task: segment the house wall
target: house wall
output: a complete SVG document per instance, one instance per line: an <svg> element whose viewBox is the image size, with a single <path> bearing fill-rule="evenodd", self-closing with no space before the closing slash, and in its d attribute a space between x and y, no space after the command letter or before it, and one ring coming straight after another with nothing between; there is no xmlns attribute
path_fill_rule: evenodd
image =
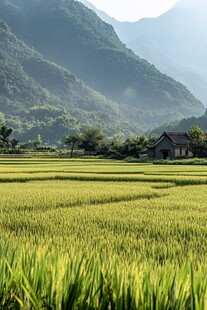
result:
<svg viewBox="0 0 207 310"><path fill-rule="evenodd" d="M163 150L169 150L169 158L171 159L175 159L175 146L165 137L156 145L155 150L155 158L158 159L163 159Z"/></svg>
<svg viewBox="0 0 207 310"><path fill-rule="evenodd" d="M191 158L193 157L193 153L188 150L188 155L186 155L186 150L187 152L188 147L184 146L186 147L177 147L175 149L175 158ZM180 149L182 148L182 154L180 153Z"/></svg>
<svg viewBox="0 0 207 310"><path fill-rule="evenodd" d="M155 148L148 148L147 155L147 156L151 158L155 158Z"/></svg>

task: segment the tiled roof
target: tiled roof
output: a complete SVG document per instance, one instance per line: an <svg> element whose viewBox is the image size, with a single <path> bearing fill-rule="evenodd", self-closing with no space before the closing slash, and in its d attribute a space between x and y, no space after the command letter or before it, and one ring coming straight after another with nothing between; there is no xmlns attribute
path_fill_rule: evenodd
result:
<svg viewBox="0 0 207 310"><path fill-rule="evenodd" d="M185 132L164 132L164 135L168 137L173 143L173 144L178 145L184 145L189 144L190 139L191 140L189 135Z"/></svg>
<svg viewBox="0 0 207 310"><path fill-rule="evenodd" d="M169 139L173 145L179 145L177 146L184 145L188 145L190 140L191 140L190 136L185 132L164 132L153 145L152 145L147 148L153 148L162 141L165 137Z"/></svg>

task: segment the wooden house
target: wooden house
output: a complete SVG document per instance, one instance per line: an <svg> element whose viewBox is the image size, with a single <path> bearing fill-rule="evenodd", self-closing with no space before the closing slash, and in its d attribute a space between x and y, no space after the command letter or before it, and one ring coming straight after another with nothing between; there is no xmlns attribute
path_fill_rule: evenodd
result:
<svg viewBox="0 0 207 310"><path fill-rule="evenodd" d="M170 159L170 160L182 158L192 158L193 156L192 152L189 151L189 146L191 139L187 132L164 132L154 144L148 147L148 157L156 159Z"/></svg>

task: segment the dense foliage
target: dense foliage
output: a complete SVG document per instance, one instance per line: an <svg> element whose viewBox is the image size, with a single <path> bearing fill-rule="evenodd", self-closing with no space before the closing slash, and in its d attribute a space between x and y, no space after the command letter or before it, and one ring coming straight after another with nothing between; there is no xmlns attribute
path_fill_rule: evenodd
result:
<svg viewBox="0 0 207 310"><path fill-rule="evenodd" d="M141 135L134 138L127 138L126 140L122 141L116 138L115 138L110 141L106 141L101 144L97 150L99 155L100 154L111 158L122 159L128 157L140 158L141 157L146 157L147 151L147 147L154 142L157 138L157 136L146 137L145 135Z"/></svg>
<svg viewBox="0 0 207 310"><path fill-rule="evenodd" d="M0 148L2 148L15 147L18 143L18 141L13 139L12 138L12 141L10 137L13 131L13 129L8 127L3 124L0 124Z"/></svg>
<svg viewBox="0 0 207 310"><path fill-rule="evenodd" d="M207 157L207 133L204 133L200 128L196 126L192 126L190 130L189 129L189 134L191 138L191 141L189 147L190 151L193 153L194 157L202 158Z"/></svg>
<svg viewBox="0 0 207 310"><path fill-rule="evenodd" d="M147 146L153 143L157 138L156 134L149 137L149 138L143 135L138 136L134 138L127 138L126 140L122 140L116 137L110 140L109 137L105 136L102 131L100 127L88 127L80 134L77 133L67 136L65 140L65 144L69 146L71 150L71 156L73 158L74 150L79 148L84 149L85 154L92 154L92 153L105 156L107 157L119 159L129 157L133 157L138 158L143 155L146 155L147 151Z"/></svg>
<svg viewBox="0 0 207 310"><path fill-rule="evenodd" d="M17 138L23 141L35 138L40 132L44 142L55 143L68 133L80 130L93 122L94 125L101 125L106 133L112 135L117 132L130 133L130 129L129 125L121 120L119 111L118 104L106 98L100 94L92 90L67 70L51 62L44 60L41 55L30 48L14 36L10 29L4 22L0 22L0 112L0 121L5 122L14 129Z"/></svg>
<svg viewBox="0 0 207 310"><path fill-rule="evenodd" d="M3 0L0 4L0 17L10 25L13 31L27 43L42 53L44 57L50 59L72 71L89 85L110 98L118 102L122 118L125 122L130 120L130 124L137 133L165 122L193 115L199 116L203 111L203 105L191 95L185 87L169 77L162 74L146 61L136 56L121 43L111 26L101 21L96 14L77 1L69 0L62 1L58 0L21 0ZM54 65L51 76L51 68L41 61L32 64L30 60L26 67L32 77L41 82L41 86L45 87L56 96L63 90L59 82L54 86ZM85 119L94 118L97 123L102 119L94 110L93 103L90 99L82 103L83 95L79 101L80 106L78 112L84 107L87 112ZM116 124L116 116L114 122L114 108L109 111L104 108L105 118L113 118L113 124ZM104 106L101 98L99 107ZM113 127L107 130L113 132ZM69 97L65 98L70 102ZM65 88L63 83L64 93Z"/></svg>
<svg viewBox="0 0 207 310"><path fill-rule="evenodd" d="M207 110L202 117L192 117L183 119L179 121L176 121L171 123L165 124L153 130L152 132L159 135L160 134L164 131L189 131L192 126L197 126L202 129L200 130L207 131Z"/></svg>

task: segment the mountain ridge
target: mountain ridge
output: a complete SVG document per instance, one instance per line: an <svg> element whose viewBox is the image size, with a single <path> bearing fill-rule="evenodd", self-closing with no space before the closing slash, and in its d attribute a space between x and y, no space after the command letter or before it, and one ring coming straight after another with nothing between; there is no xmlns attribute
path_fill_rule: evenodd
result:
<svg viewBox="0 0 207 310"><path fill-rule="evenodd" d="M191 117L187 118L167 124L165 124L161 126L156 128L152 131L149 133L152 135L154 134L159 135L163 133L165 131L183 131L188 132L191 128L193 126L197 126L203 130L203 131L207 132L207 110L202 116L195 118L197 117Z"/></svg>
<svg viewBox="0 0 207 310"><path fill-rule="evenodd" d="M2 21L0 21L0 65L1 69L0 82L0 109L5 115L8 125L12 126L16 131L16 137L22 139L32 139L41 131L44 140L51 142L62 138L70 132L73 132L91 124L90 119L93 119L94 125L101 126L108 134L120 131L130 133L130 126L123 122L120 116L118 104L106 98L102 95L92 90L67 70L49 61L47 61L36 51L28 47L14 35L12 33L10 28Z"/></svg>
<svg viewBox="0 0 207 310"><path fill-rule="evenodd" d="M183 0L174 5L170 10L156 18L144 18L136 22L119 22L111 18L107 19L104 14L102 16L106 21L111 23L119 36L125 44L141 57L146 59L157 67L162 72L172 77L188 87L189 90L207 106L207 68L205 60L205 56L207 52L207 42L205 35L207 28L207 4L205 0L197 1ZM86 0L79 0L90 6L92 5ZM93 7L97 14L101 16L100 11Z"/></svg>
<svg viewBox="0 0 207 310"><path fill-rule="evenodd" d="M33 48L51 63L55 63L59 66L63 66L95 90L101 92L112 101L119 102L117 107L120 112L120 119L129 123L133 131L139 133L165 122L193 115L201 115L204 110L202 103L193 97L186 87L160 72L152 65L137 56L123 45L111 26L101 21L97 15L80 3L72 0L33 0L29 1L21 0L3 0L0 4L0 17L8 23L14 33L29 46ZM53 84L50 78L50 67L46 73L43 69L44 63L32 64L24 60L24 69L37 80L41 78L41 83L58 98L61 87ZM44 79L37 75L42 69L45 75ZM108 111L108 119L114 118ZM51 85L44 84L50 81Z"/></svg>

